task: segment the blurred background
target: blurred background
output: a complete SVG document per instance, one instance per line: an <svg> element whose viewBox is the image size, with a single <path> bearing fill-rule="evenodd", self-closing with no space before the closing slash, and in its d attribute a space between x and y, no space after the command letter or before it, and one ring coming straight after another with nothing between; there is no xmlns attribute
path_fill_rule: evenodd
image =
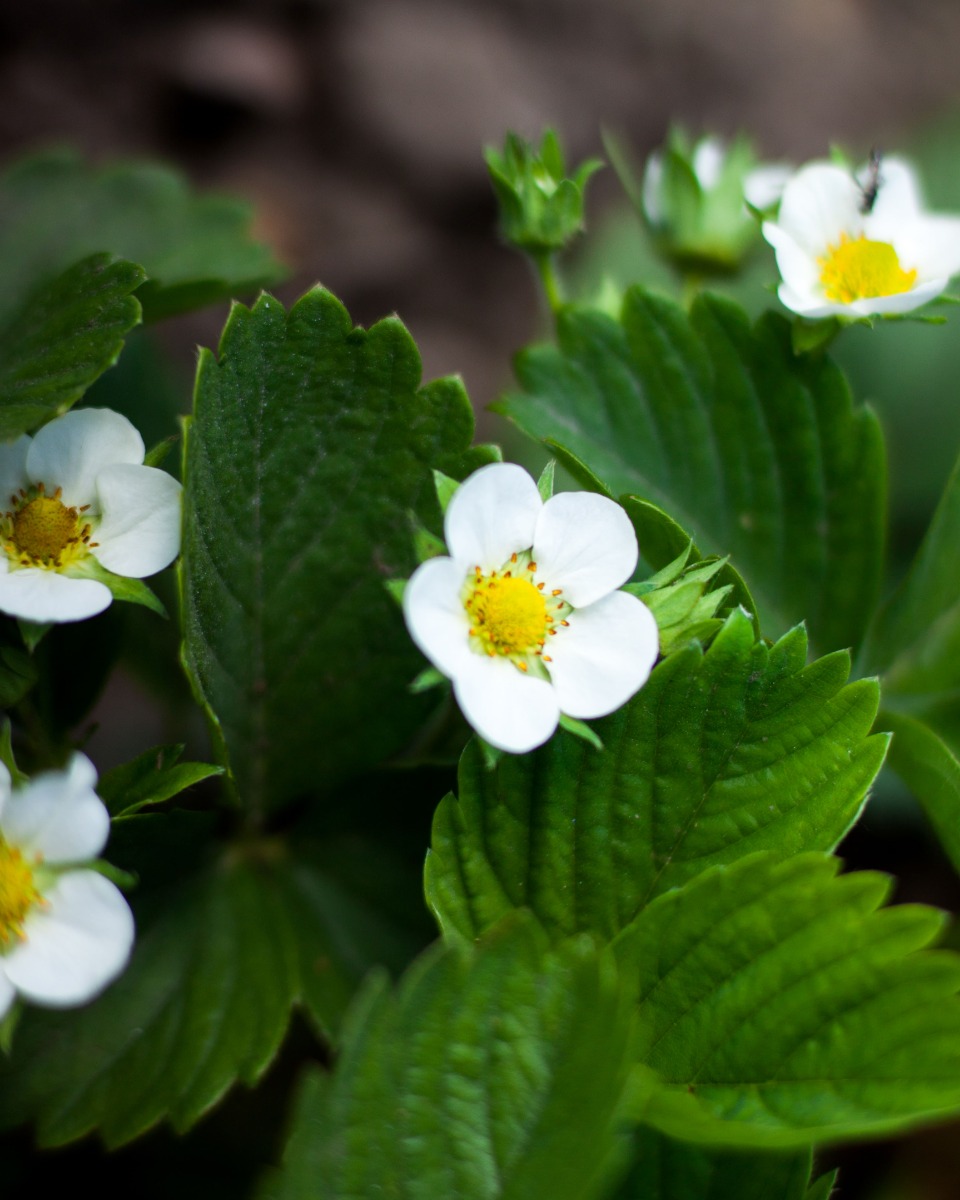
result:
<svg viewBox="0 0 960 1200"><path fill-rule="evenodd" d="M670 121L682 121L694 132L751 133L763 158L801 163L838 143L863 157L874 144L917 158L933 205L960 212L960 5L948 0L523 0L0 0L0 160L7 162L36 147L71 144L99 162L119 156L159 158L180 167L199 187L234 193L255 205L257 235L275 248L290 270L277 294L288 303L317 280L335 291L362 325L397 311L423 353L425 377L460 372L476 405L484 439L510 436L484 409L509 382L512 352L549 328L527 265L497 241L495 206L480 151L510 129L537 138L546 124L558 128L572 162L602 152L601 128L613 129L642 157L662 140ZM858 397L877 404L890 437L894 571L915 549L960 444L960 316L945 331L914 324L849 332L838 349ZM824 1159L841 1163L843 1200L956 1200L960 1193L960 1140L952 1129ZM958 906L955 880L920 823L893 797L872 809L846 854L853 865L891 869L901 881L898 897ZM568 271L589 292L604 276L676 284L656 262L611 170L590 184L587 237ZM161 324L154 332L164 357L161 406L187 409L196 345L216 345L223 308ZM152 728L135 676L119 675L101 706L112 732L91 745L102 769L168 736ZM140 1173L152 1155L186 1154L184 1170L201 1182L216 1173L244 1127L242 1096L208 1121L209 1170L161 1131L119 1157ZM768 305L773 258L760 247L737 295L752 309ZM94 1169L94 1150L67 1151L77 1170ZM103 386L123 389L122 367Z"/></svg>

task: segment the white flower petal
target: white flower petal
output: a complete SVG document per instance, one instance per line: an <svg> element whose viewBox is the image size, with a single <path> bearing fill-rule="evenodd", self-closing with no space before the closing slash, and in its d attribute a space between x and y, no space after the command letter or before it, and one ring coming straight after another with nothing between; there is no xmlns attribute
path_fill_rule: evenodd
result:
<svg viewBox="0 0 960 1200"><path fill-rule="evenodd" d="M496 748L513 753L524 753L544 743L556 729L560 711L554 688L544 680L526 675L506 659L472 655L473 662L454 679L454 692L465 718L484 739Z"/></svg>
<svg viewBox="0 0 960 1200"><path fill-rule="evenodd" d="M175 559L180 549L181 484L163 470L134 464L114 464L101 469L96 484L102 519L94 535L97 546L93 553L103 566L116 574L136 578L149 576L165 567Z"/></svg>
<svg viewBox="0 0 960 1200"><path fill-rule="evenodd" d="M794 167L789 164L771 163L760 165L748 172L744 180L744 195L747 202L760 211L770 208L781 199L785 186L794 173Z"/></svg>
<svg viewBox="0 0 960 1200"><path fill-rule="evenodd" d="M918 177L912 166L904 160L896 157L884 157L881 161L879 171L880 184L871 211L865 218L865 231L870 238L892 241L897 229L917 218L923 212L923 202ZM871 175L870 167L864 167L857 173L860 184L866 187Z"/></svg>
<svg viewBox="0 0 960 1200"><path fill-rule="evenodd" d="M42 858L51 864L81 862L97 857L106 843L110 824L108 811L94 790L96 771L86 756L75 752L66 770L45 772L37 775L25 786L13 792L0 813L0 827L7 842Z"/></svg>
<svg viewBox="0 0 960 1200"><path fill-rule="evenodd" d="M838 242L841 231L856 238L862 230L864 218L859 209L863 194L851 174L841 167L826 163L813 163L800 169L787 184L784 190L776 224L806 251L815 257L823 255L827 247Z"/></svg>
<svg viewBox="0 0 960 1200"><path fill-rule="evenodd" d="M648 156L644 172L642 184L642 202L645 214L650 224L656 226L661 222L663 215L661 200L663 177L663 161L661 152L655 151Z"/></svg>
<svg viewBox="0 0 960 1200"><path fill-rule="evenodd" d="M0 955L0 1022L4 1018L12 1005L16 995L16 990L7 978L3 970L3 957Z"/></svg>
<svg viewBox="0 0 960 1200"><path fill-rule="evenodd" d="M550 640L550 673L562 712L577 718L602 717L624 704L646 681L658 655L659 647L658 629L653 615L639 599L624 592L615 592L590 606L570 614L570 625Z"/></svg>
<svg viewBox="0 0 960 1200"><path fill-rule="evenodd" d="M628 581L636 566L638 558L637 540L632 524L621 506L605 497L590 492L566 492L553 497L542 507L532 544L538 578L546 580L549 588L562 588L564 599L575 607L591 604Z"/></svg>
<svg viewBox="0 0 960 1200"><path fill-rule="evenodd" d="M12 442L0 443L0 511L5 509L19 490L26 487L30 482L26 470L26 459L32 440L28 435L24 434Z"/></svg>
<svg viewBox="0 0 960 1200"><path fill-rule="evenodd" d="M451 677L468 667L476 655L469 647L469 620L460 597L469 571L465 564L447 557L438 557L425 561L414 573L404 591L404 616L411 636L418 647L439 670Z"/></svg>
<svg viewBox="0 0 960 1200"><path fill-rule="evenodd" d="M801 316L811 319L816 319L833 315L850 315L850 305L823 300L822 294L809 291L804 293L798 291L784 283L779 286L777 293L781 303L787 308Z"/></svg>
<svg viewBox="0 0 960 1200"><path fill-rule="evenodd" d="M25 940L6 955L2 962L8 979L26 999L51 1007L68 1007L89 1001L118 975L128 960L134 937L133 916L117 887L94 871L82 870L63 873L46 895L47 907L33 909L24 923Z"/></svg>
<svg viewBox="0 0 960 1200"><path fill-rule="evenodd" d="M918 285L906 292L854 301L843 307L847 315L863 316L905 312L921 306L941 293L949 281L945 277L937 280L932 280Z"/></svg>
<svg viewBox="0 0 960 1200"><path fill-rule="evenodd" d="M693 170L702 189L708 191L715 187L720 177L726 154L726 148L724 142L716 136L709 136L702 139L695 148L692 161Z"/></svg>
<svg viewBox="0 0 960 1200"><path fill-rule="evenodd" d="M762 228L763 235L775 251L778 268L786 286L800 296L818 297L822 303L820 276L820 267L815 258L795 242L793 238L773 222L764 222Z"/></svg>
<svg viewBox="0 0 960 1200"><path fill-rule="evenodd" d="M960 271L960 218L942 215L924 215L903 226L889 239L894 245L902 267L906 269L916 268L921 283L934 279L950 277Z"/></svg>
<svg viewBox="0 0 960 1200"><path fill-rule="evenodd" d="M27 454L26 471L34 483L43 482L50 493L58 486L63 490L63 501L69 506L80 506L94 503L96 499L95 478L105 466L115 463L143 463L144 445L140 434L126 417L107 409L72 410L47 424L35 436Z"/></svg>
<svg viewBox="0 0 960 1200"><path fill-rule="evenodd" d="M0 762L0 828L2 828L2 816L4 809L12 790L12 781L10 773L6 765Z"/></svg>
<svg viewBox="0 0 960 1200"><path fill-rule="evenodd" d="M530 549L537 519L543 505L535 482L523 468L510 463L493 463L481 468L470 476L454 493L445 514L445 538L451 556L487 571L502 566L513 553Z"/></svg>
<svg viewBox="0 0 960 1200"><path fill-rule="evenodd" d="M0 557L0 612L35 622L67 622L85 619L104 611L112 601L112 595L106 586L94 580L74 579L43 568L24 568L10 571L8 559Z"/></svg>

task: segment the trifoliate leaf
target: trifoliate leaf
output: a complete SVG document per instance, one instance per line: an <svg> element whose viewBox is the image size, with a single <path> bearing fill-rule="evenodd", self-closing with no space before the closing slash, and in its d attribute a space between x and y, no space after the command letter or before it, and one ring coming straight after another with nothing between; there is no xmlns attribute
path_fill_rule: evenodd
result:
<svg viewBox="0 0 960 1200"><path fill-rule="evenodd" d="M253 1085L272 1061L287 1030L293 1006L302 1006L321 1036L333 1031L365 971L375 962L399 969L423 943L422 930L397 899L411 892L409 876L381 849L344 842L314 843L298 838L295 852L270 841L237 846L206 867L184 875L183 858L197 855L205 826L196 813L127 816L117 821L110 856L141 876L142 884L130 897L137 920L137 941L130 966L98 1000L83 1009L59 1013L30 1009L19 1026L11 1058L0 1066L0 1127L34 1120L41 1145L58 1145L96 1129L110 1147L128 1141L165 1118L179 1131L194 1124L235 1082ZM142 852L125 858L121 846L139 834ZM164 880L173 859L182 868L176 879ZM376 884L371 888L358 867L363 859Z"/></svg>
<svg viewBox="0 0 960 1200"><path fill-rule="evenodd" d="M871 872L836 877L839 861L822 855L800 855L784 862L764 853L729 867L710 870L652 903L620 938L621 964L639 980L640 1061L659 1075L662 1087L648 1095L637 1115L671 1136L719 1144L791 1147L832 1140L881 1135L960 1111L960 955L927 949L943 928L944 914L917 905L902 905L877 911L890 890L890 879Z"/></svg>
<svg viewBox="0 0 960 1200"><path fill-rule="evenodd" d="M6 279L0 304L0 442L9 441L67 410L116 359L122 349L124 336L140 321L140 305L132 294L146 277L139 266L100 253L76 263L38 283L34 281L13 304ZM2 208L0 204L0 243L3 237Z"/></svg>
<svg viewBox="0 0 960 1200"><path fill-rule="evenodd" d="M283 273L267 248L249 239L250 209L245 203L223 197L193 195L180 175L164 167L145 163L125 163L96 168L70 152L54 152L28 158L10 168L0 179L0 272L5 283L0 302L0 322L19 304L39 280L51 279L84 256L107 250L142 265L149 278L138 293L148 320L220 301L277 281Z"/></svg>
<svg viewBox="0 0 960 1200"><path fill-rule="evenodd" d="M178 762L184 748L183 744L158 746L142 754L130 762L114 768L101 777L97 786L97 792L113 816L129 815L148 805L162 803L202 780L222 773L222 767L204 763Z"/></svg>
<svg viewBox="0 0 960 1200"><path fill-rule="evenodd" d="M301 1098L282 1169L263 1191L261 1200L346 1200L350 1197L392 1196L399 1200L447 1197L459 1200L589 1200L599 1196L608 1163L618 1148L613 1122L630 1048L631 1005L609 963L586 938L556 954L545 953L529 922L510 922L475 947L449 947L429 952L407 972L394 994L375 984L353 1008L343 1050L331 1077L314 1076Z"/></svg>
<svg viewBox="0 0 960 1200"><path fill-rule="evenodd" d="M412 509L429 528L440 524L432 468L460 477L490 455L480 447L467 451L473 431L473 414L461 382L449 378L420 387L420 355L400 321L386 318L367 331L354 328L347 312L330 293L317 287L287 313L275 299L263 296L252 309L234 306L218 352L201 354L194 417L187 432L182 570L186 660L201 696L219 721L240 801L256 810L275 808L304 793L325 790L348 775L374 766L402 749L433 707L431 697L411 695L408 685L424 664L384 583L413 572L416 562L408 514Z"/></svg>
<svg viewBox="0 0 960 1200"><path fill-rule="evenodd" d="M785 1154L761 1153L703 1147L670 1138L649 1127L641 1127L635 1135L634 1166L611 1200L809 1200L807 1190L812 1164L809 1150Z"/></svg>
<svg viewBox="0 0 960 1200"><path fill-rule="evenodd" d="M615 494L635 494L668 511L705 554L730 555L757 602L764 631L775 636L803 618L809 622L812 643L821 651L857 644L879 587L883 534L884 466L880 428L869 409L853 406L845 378L828 357L794 355L787 320L770 313L753 326L734 303L709 294L696 300L690 314L669 300L633 287L626 295L621 322L589 309L566 307L558 315L558 346L537 346L519 355L516 369L524 392L509 396L499 407L527 433L542 440L575 477L580 460Z"/></svg>
<svg viewBox="0 0 960 1200"><path fill-rule="evenodd" d="M885 754L886 737L868 737L879 694L875 682L863 680L845 686L850 663L841 651L806 666L806 638L798 628L771 648L756 642L748 616L735 612L705 653L694 644L657 665L645 687L619 711L591 724L605 747L600 752L561 731L547 744L527 756L503 756L491 772L472 742L460 763L459 798L447 797L437 810L425 877L428 900L446 931L472 938L515 907L529 906L553 938L586 931L611 939L654 897L687 881L710 865L728 863L765 848L783 855L834 847L856 818Z"/></svg>

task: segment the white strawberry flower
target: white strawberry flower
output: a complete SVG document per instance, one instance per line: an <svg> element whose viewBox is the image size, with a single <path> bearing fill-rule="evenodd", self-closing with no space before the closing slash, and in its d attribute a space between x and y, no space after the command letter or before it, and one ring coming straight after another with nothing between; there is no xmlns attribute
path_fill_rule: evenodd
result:
<svg viewBox="0 0 960 1200"><path fill-rule="evenodd" d="M915 171L904 159L884 158L874 168L876 180L866 168L857 177L840 165L818 161L801 168L785 186L776 220L763 223L763 235L774 248L782 280L778 294L783 305L804 318L845 317L853 319L912 310L941 294L960 267L960 217L925 212Z"/></svg>
<svg viewBox="0 0 960 1200"><path fill-rule="evenodd" d="M162 470L143 465L144 445L140 434L126 417L107 409L74 410L53 420L32 437L24 435L12 443L0 444L0 612L38 623L75 621L95 615L108 607L112 599L108 574L139 579L161 570L178 555L180 539L180 484Z"/></svg>
<svg viewBox="0 0 960 1200"><path fill-rule="evenodd" d="M106 842L110 826L108 812L94 790L97 772L85 756L76 752L65 770L44 772L14 791L8 769L0 763L0 1019L9 1010L17 996L43 1007L64 1008L84 1004L100 992L126 966L134 940L133 916L121 892L108 880L87 865L99 855Z"/></svg>
<svg viewBox="0 0 960 1200"><path fill-rule="evenodd" d="M544 503L532 478L518 465L495 463L479 469L455 491L445 515L445 537L450 556L429 559L412 575L404 594L404 613L412 638L434 666L453 681L454 693L467 720L482 737L499 749L522 754L550 738L563 714L580 719L604 716L624 704L645 682L659 653L656 619L639 599L618 589L630 579L639 557L635 533L622 507L593 493L560 493Z"/></svg>

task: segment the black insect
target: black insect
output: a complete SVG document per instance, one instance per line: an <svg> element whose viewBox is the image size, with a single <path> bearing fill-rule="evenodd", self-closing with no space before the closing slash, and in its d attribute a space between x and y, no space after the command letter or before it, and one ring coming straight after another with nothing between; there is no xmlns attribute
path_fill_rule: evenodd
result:
<svg viewBox="0 0 960 1200"><path fill-rule="evenodd" d="M859 208L861 214L866 215L872 212L884 179L881 174L882 152L878 147L873 147L870 152L863 182L857 180L861 193Z"/></svg>

